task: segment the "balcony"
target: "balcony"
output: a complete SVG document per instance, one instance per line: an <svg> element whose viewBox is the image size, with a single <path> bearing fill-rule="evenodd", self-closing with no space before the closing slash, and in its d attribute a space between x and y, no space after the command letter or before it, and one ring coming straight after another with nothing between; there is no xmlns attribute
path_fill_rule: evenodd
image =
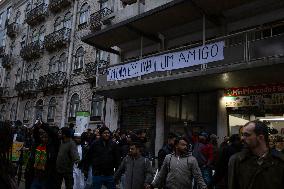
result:
<svg viewBox="0 0 284 189"><path fill-rule="evenodd" d="M2 67L6 69L11 69L13 63L12 60L12 56L6 54L6 56L5 54L2 58Z"/></svg>
<svg viewBox="0 0 284 189"><path fill-rule="evenodd" d="M18 30L19 26L16 22L12 22L14 23L8 24L7 29L7 35L11 38L12 38L16 37Z"/></svg>
<svg viewBox="0 0 284 189"><path fill-rule="evenodd" d="M84 74L87 80L91 81L96 79L96 77L100 75L104 75L107 71L108 65L109 67L109 62L111 61L107 60L97 60L95 63L93 62L86 64L86 66Z"/></svg>
<svg viewBox="0 0 284 189"><path fill-rule="evenodd" d="M44 21L47 16L48 16L47 5L43 3L39 5L33 9L29 12L28 12L26 17L26 21L28 25L33 26L40 23L40 22Z"/></svg>
<svg viewBox="0 0 284 189"><path fill-rule="evenodd" d="M22 48L20 52L20 56L25 60L27 61L39 58L43 52L43 49L41 43L38 41L34 42L28 44Z"/></svg>
<svg viewBox="0 0 284 189"><path fill-rule="evenodd" d="M40 77L37 87L38 90L44 91L53 90L57 90L64 89L64 88L67 84L67 73L65 72L63 72L59 71L61 72L52 73Z"/></svg>
<svg viewBox="0 0 284 189"><path fill-rule="evenodd" d="M37 89L38 81L34 79L29 79L31 80L22 81L16 84L15 89L18 93L19 95L23 95L34 94L38 91L36 91Z"/></svg>
<svg viewBox="0 0 284 189"><path fill-rule="evenodd" d="M7 48L5 46L1 46L0 49L0 58L3 58L6 54L5 49Z"/></svg>
<svg viewBox="0 0 284 189"><path fill-rule="evenodd" d="M128 5L133 4L137 2L137 0L121 0L121 1L124 5Z"/></svg>
<svg viewBox="0 0 284 189"><path fill-rule="evenodd" d="M46 36L44 41L44 45L47 51L51 52L61 48L67 46L70 40L71 33L71 29L65 28L63 28L50 34Z"/></svg>
<svg viewBox="0 0 284 189"><path fill-rule="evenodd" d="M100 30L103 24L102 21L103 18L107 16L112 14L114 12L110 9L108 8L104 8L90 15L90 29L95 32L96 31Z"/></svg>
<svg viewBox="0 0 284 189"><path fill-rule="evenodd" d="M49 10L54 13L57 13L63 10L70 5L71 5L71 1L73 0L50 0L49 5Z"/></svg>

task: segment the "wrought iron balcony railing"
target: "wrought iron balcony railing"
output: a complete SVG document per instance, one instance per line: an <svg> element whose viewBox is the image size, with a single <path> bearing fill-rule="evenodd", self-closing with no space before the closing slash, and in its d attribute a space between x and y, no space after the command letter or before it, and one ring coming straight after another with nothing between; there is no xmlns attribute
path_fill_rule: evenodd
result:
<svg viewBox="0 0 284 189"><path fill-rule="evenodd" d="M73 0L50 0L49 5L49 9L50 11L55 13L59 12L70 5L71 5L71 1Z"/></svg>
<svg viewBox="0 0 284 189"><path fill-rule="evenodd" d="M95 80L97 75L101 75L105 74L109 65L109 60L99 60L94 63L95 62L93 62L86 64L86 68L85 69L84 74L87 80Z"/></svg>
<svg viewBox="0 0 284 189"><path fill-rule="evenodd" d="M7 35L11 38L17 37L16 36L18 31L19 25L15 22L12 23L7 25Z"/></svg>
<svg viewBox="0 0 284 189"><path fill-rule="evenodd" d="M5 49L6 47L5 46L1 46L0 49L0 58L3 58L6 54Z"/></svg>
<svg viewBox="0 0 284 189"><path fill-rule="evenodd" d="M44 45L47 51L51 52L62 47L67 46L67 45L69 42L70 41L71 29L67 28L63 28L50 34L46 36L44 41Z"/></svg>
<svg viewBox="0 0 284 189"><path fill-rule="evenodd" d="M31 80L22 81L16 84L15 89L17 91L19 95L23 95L36 93L37 86L38 84L38 80L34 79L29 79Z"/></svg>
<svg viewBox="0 0 284 189"><path fill-rule="evenodd" d="M56 89L63 89L67 84L67 74L68 73L59 71L60 72L51 73L40 77L39 80L37 87L38 90L41 90L46 91L51 89L55 90Z"/></svg>
<svg viewBox="0 0 284 189"><path fill-rule="evenodd" d="M23 59L28 61L29 60L36 59L40 57L43 52L43 50L42 45L40 41L35 41L37 42L33 42L28 44L21 49L20 54L20 55Z"/></svg>
<svg viewBox="0 0 284 189"><path fill-rule="evenodd" d="M137 0L121 0L121 1L124 5L128 5L133 4L137 2Z"/></svg>
<svg viewBox="0 0 284 189"><path fill-rule="evenodd" d="M9 55L7 54L3 56L2 59L2 67L6 69L11 69L13 62L12 61L12 57Z"/></svg>
<svg viewBox="0 0 284 189"><path fill-rule="evenodd" d="M39 23L45 19L48 15L47 6L45 3L43 3L39 5L27 13L26 20L27 24L31 26L33 26Z"/></svg>
<svg viewBox="0 0 284 189"><path fill-rule="evenodd" d="M105 8L102 9L90 15L90 29L93 31L97 31L101 29L102 23L102 18L103 18L113 13L114 12L110 9L105 7Z"/></svg>

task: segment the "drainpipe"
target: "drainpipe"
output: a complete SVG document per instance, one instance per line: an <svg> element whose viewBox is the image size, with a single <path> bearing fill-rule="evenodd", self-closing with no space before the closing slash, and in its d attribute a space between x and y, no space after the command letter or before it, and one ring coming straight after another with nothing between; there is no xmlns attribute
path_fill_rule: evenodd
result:
<svg viewBox="0 0 284 189"><path fill-rule="evenodd" d="M70 83L72 68L71 70L72 66L73 52L75 35L76 23L78 4L78 0L76 0L75 2L74 0L73 16L71 34L70 39L70 43L68 55L67 66L67 78L68 76L67 86L65 90L64 91L63 107L62 112L60 128L64 127L66 120L67 116L68 104L69 106L68 100L70 89Z"/></svg>

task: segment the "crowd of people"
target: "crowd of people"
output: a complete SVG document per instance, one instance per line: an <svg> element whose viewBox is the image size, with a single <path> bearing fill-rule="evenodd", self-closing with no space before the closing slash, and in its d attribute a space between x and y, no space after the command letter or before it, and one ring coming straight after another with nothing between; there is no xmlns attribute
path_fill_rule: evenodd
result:
<svg viewBox="0 0 284 189"><path fill-rule="evenodd" d="M122 131L118 129L112 132L105 126L98 127L94 130L88 129L80 135L75 132L73 123L67 127L59 128L37 121L32 128L23 127L19 121L13 124L6 122L0 122L0 137L1 141L0 152L0 184L6 189L17 189L23 174L26 189L61 189L63 185L67 189L100 189L104 187L108 189L151 189L156 188L175 189L284 189L284 148L269 137L269 129L266 124L260 121L250 121L243 127L241 135L235 134L229 137L225 137L222 143L218 145L218 136L204 132L195 133L189 132L182 135L170 132L165 143L158 152L158 168L155 172L154 160L149 157L149 151L146 146L147 140L146 134L143 130L131 131ZM14 141L24 142L19 161L11 162L11 147ZM282 137L274 137L277 141L284 142Z"/></svg>

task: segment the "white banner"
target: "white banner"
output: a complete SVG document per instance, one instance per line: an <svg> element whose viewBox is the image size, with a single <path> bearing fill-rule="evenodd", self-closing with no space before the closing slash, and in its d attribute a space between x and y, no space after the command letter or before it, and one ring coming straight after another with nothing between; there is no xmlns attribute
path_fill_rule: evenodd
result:
<svg viewBox="0 0 284 189"><path fill-rule="evenodd" d="M225 44L224 41L215 43L209 44L186 50L177 52L169 53L157 56L147 58L143 59L133 62L108 68L107 77L107 81L111 81L122 80L136 77L148 74L153 72L160 71L164 71L177 69L184 68L216 61L224 60L224 54L223 52Z"/></svg>

